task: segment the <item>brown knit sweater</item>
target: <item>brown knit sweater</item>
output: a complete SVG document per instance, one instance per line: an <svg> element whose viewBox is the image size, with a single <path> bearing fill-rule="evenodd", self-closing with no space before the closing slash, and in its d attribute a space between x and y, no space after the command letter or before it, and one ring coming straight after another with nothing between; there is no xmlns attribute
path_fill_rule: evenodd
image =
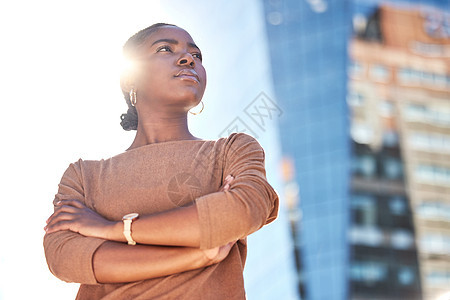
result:
<svg viewBox="0 0 450 300"><path fill-rule="evenodd" d="M212 266L172 275L135 282L118 284L101 284L96 281L92 265L93 254L105 240L85 236L69 231L62 231L44 235L44 246L47 262L52 273L63 281L82 283L76 299L245 299L243 272L246 256L246 237L277 217L279 197L266 179L264 163L265 155L261 145L252 137L243 133L233 133L227 138L221 138L216 141L192 140L162 142L139 147L105 160L95 161L78 161L70 165L62 177L54 202L65 199L77 199L110 220L121 220L122 216L131 212L137 212L143 215L169 210L195 201L201 226L201 248L212 248L239 239L225 260ZM228 173L235 177L228 192L217 192Z"/></svg>

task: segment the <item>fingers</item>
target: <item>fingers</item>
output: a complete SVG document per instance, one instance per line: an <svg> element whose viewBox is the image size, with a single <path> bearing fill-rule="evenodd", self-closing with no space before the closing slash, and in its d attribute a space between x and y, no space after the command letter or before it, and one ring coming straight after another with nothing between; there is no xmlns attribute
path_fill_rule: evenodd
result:
<svg viewBox="0 0 450 300"><path fill-rule="evenodd" d="M84 208L85 206L80 201L72 199L68 200L63 200L59 201L56 203L56 207L67 205L72 206L78 208Z"/></svg>
<svg viewBox="0 0 450 300"><path fill-rule="evenodd" d="M47 234L63 230L72 230L73 232L72 223L70 219L66 220L62 220L50 225L50 224L44 227L44 231L45 230Z"/></svg>
<svg viewBox="0 0 450 300"><path fill-rule="evenodd" d="M65 205L61 205L63 206L58 206L55 210L55 212L47 219L46 223L48 224L52 221L51 220L56 218L62 213L66 213L73 214L77 212L80 209L73 206Z"/></svg>
<svg viewBox="0 0 450 300"><path fill-rule="evenodd" d="M70 207L62 207L62 208L50 216L50 218L46 221L47 225L43 229L48 233L49 233L60 230L65 230L69 229L69 227L62 229L62 225L68 225L71 221L75 219L76 215L74 210L78 210L76 208Z"/></svg>
<svg viewBox="0 0 450 300"><path fill-rule="evenodd" d="M61 230L70 230L70 226L71 222L75 219L76 215L82 209L86 207L80 202L76 200L60 200L55 205L55 211L46 221L46 225L43 229L48 233L49 233Z"/></svg>
<svg viewBox="0 0 450 300"><path fill-rule="evenodd" d="M223 184L219 190L220 191L228 191L230 187L230 185L234 178L230 173L225 179L223 183Z"/></svg>
<svg viewBox="0 0 450 300"><path fill-rule="evenodd" d="M226 244L225 245L214 248L203 250L204 255L205 255L212 265L213 264L218 263L227 257L232 248L236 242L237 241L233 241Z"/></svg>
<svg viewBox="0 0 450 300"><path fill-rule="evenodd" d="M213 263L217 263L223 261L228 255L232 248L236 242L234 241L220 247L219 248L218 254L214 257L213 262Z"/></svg>
<svg viewBox="0 0 450 300"><path fill-rule="evenodd" d="M216 248L207 249L203 250L204 255L205 255L208 260L213 261L218 255L220 251L220 247L216 247Z"/></svg>

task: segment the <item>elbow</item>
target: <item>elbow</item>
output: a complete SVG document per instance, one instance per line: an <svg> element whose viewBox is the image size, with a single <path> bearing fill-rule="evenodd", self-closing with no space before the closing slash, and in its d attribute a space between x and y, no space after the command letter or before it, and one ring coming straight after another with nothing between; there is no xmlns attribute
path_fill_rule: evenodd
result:
<svg viewBox="0 0 450 300"><path fill-rule="evenodd" d="M54 276L63 281L70 283L72 282L76 282L76 280L70 276L70 273L69 273L67 268L64 263L65 262L61 262L61 259L51 254L46 252L46 259L49 270Z"/></svg>
<svg viewBox="0 0 450 300"><path fill-rule="evenodd" d="M235 231L235 236L239 238L243 238L255 232L276 218L277 210L277 206L271 197L267 197L265 193L255 193L252 195L242 195L239 207L237 207L234 211L233 217L230 223L230 228L234 227ZM248 201L248 199L252 199L254 201ZM235 224L238 226L232 226L231 224Z"/></svg>
<svg viewBox="0 0 450 300"><path fill-rule="evenodd" d="M81 237L77 234L62 231L44 235L44 250L47 263L50 271L54 276L63 281L85 284L94 284L98 283L93 273L92 264L92 252L89 248L84 249L79 245L85 238Z"/></svg>
<svg viewBox="0 0 450 300"><path fill-rule="evenodd" d="M264 204L256 206L244 210L244 214L240 217L241 223L241 227L243 231L243 235L242 238L251 234L258 230L268 223L268 217L272 208L267 205Z"/></svg>
<svg viewBox="0 0 450 300"><path fill-rule="evenodd" d="M49 234L51 235L46 234L44 237L44 244L43 242L45 256L48 267L50 272L57 278L66 282L74 282L66 275L64 264L61 260L61 256L59 254L59 248L53 237L56 234Z"/></svg>

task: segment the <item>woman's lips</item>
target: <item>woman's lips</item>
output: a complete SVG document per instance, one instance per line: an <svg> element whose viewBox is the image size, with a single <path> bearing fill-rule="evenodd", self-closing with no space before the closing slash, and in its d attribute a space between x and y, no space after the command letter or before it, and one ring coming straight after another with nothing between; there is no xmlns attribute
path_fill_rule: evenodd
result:
<svg viewBox="0 0 450 300"><path fill-rule="evenodd" d="M197 74L194 70L184 69L182 70L181 70L174 76L183 80L195 81L193 82L200 83L199 78Z"/></svg>

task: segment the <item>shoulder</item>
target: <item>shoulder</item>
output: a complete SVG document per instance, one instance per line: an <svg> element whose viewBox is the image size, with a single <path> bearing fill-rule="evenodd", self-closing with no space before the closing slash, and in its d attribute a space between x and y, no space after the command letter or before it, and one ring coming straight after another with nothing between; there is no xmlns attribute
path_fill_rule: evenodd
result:
<svg viewBox="0 0 450 300"><path fill-rule="evenodd" d="M258 141L252 136L243 132L235 133L236 132L232 133L228 136L229 137L223 138L224 142L224 145L228 146L235 145L243 145L250 144L257 145L261 147Z"/></svg>
<svg viewBox="0 0 450 300"><path fill-rule="evenodd" d="M245 133L239 132L241 133L232 133L227 137L223 139L223 146L226 156L232 156L245 154L259 152L263 157L265 156L264 151L257 139L250 135Z"/></svg>
<svg viewBox="0 0 450 300"><path fill-rule="evenodd" d="M71 163L69 165L65 172L64 176L72 176L83 177L87 174L91 174L94 173L101 168L105 161L103 159L101 160L84 160L80 157L78 160Z"/></svg>

